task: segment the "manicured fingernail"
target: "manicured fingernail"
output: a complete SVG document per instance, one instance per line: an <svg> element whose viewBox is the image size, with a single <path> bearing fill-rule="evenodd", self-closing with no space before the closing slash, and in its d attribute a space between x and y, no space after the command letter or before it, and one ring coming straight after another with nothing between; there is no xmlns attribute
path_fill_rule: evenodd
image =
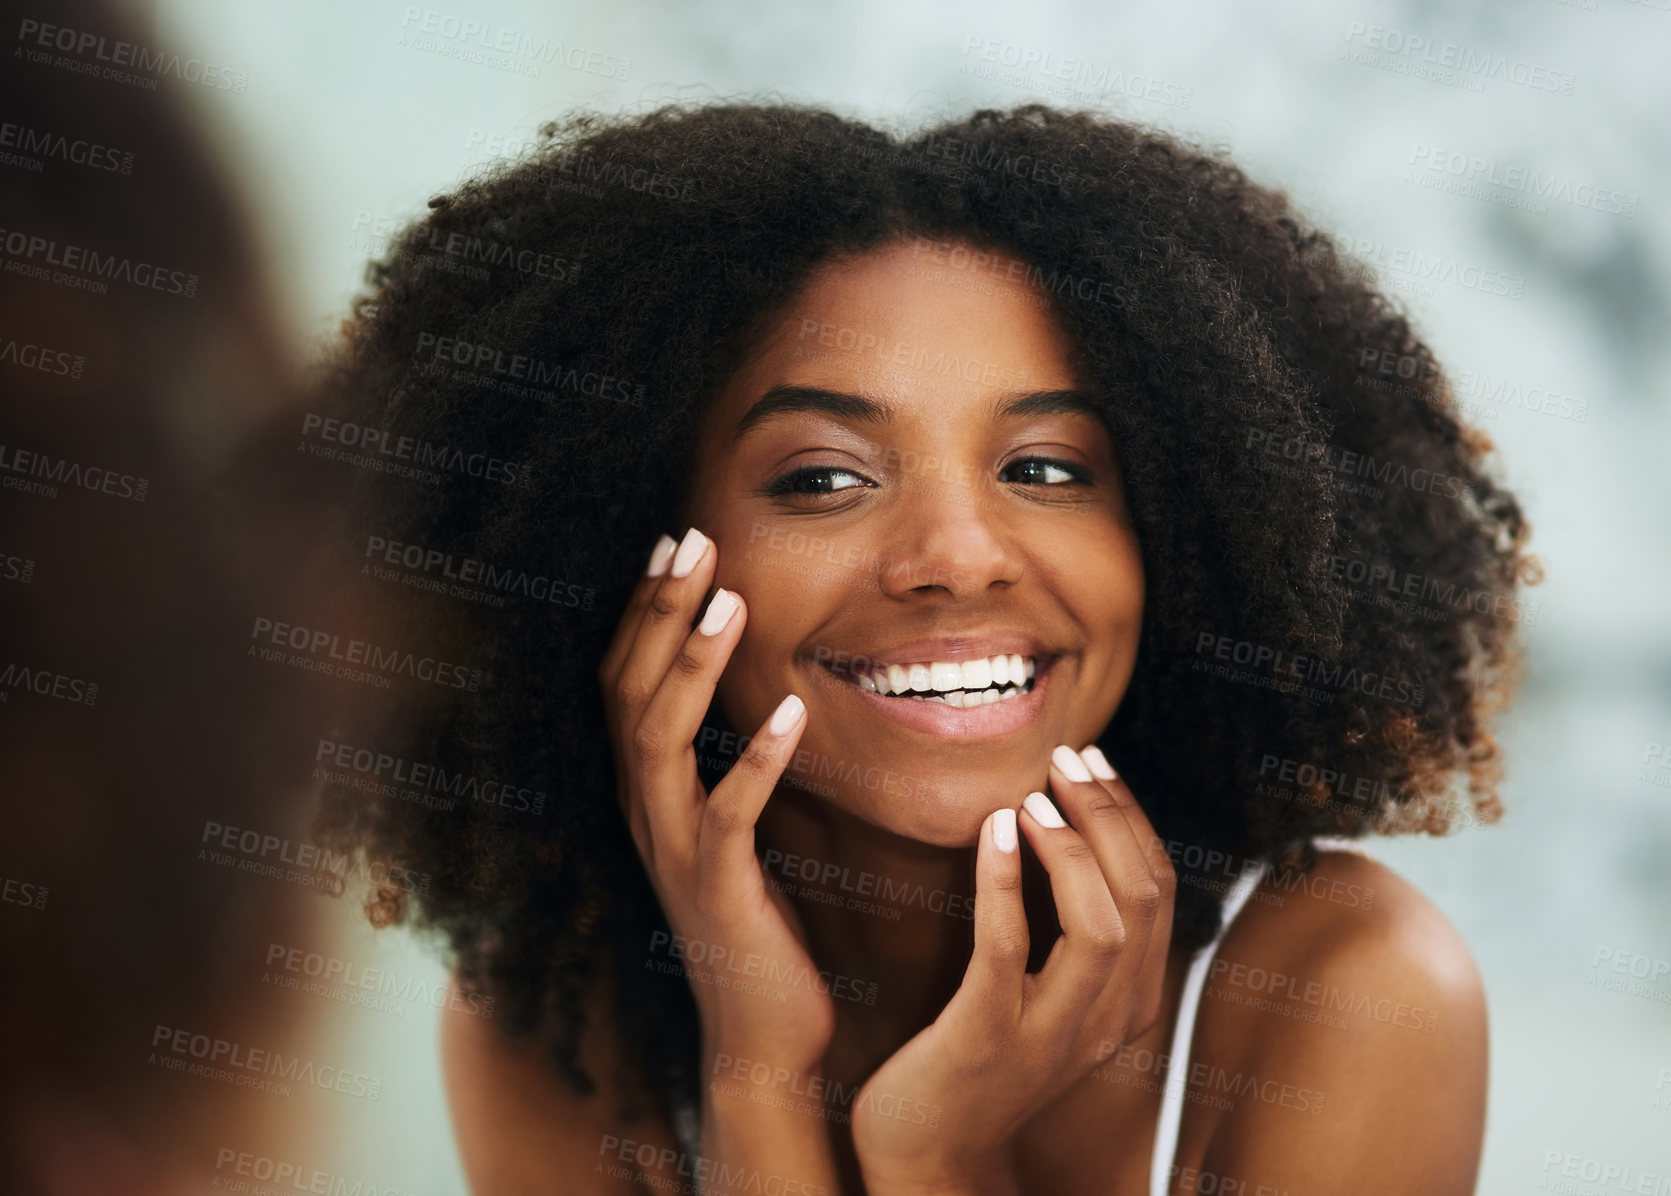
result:
<svg viewBox="0 0 1671 1196"><path fill-rule="evenodd" d="M649 577L658 577L666 572L678 545L669 535L662 534L657 541L651 554L646 572Z"/></svg>
<svg viewBox="0 0 1671 1196"><path fill-rule="evenodd" d="M1058 810L1046 795L1041 792L1032 792L1024 799L1023 806L1040 824L1048 828L1060 828L1066 825Z"/></svg>
<svg viewBox="0 0 1671 1196"><path fill-rule="evenodd" d="M701 634L708 636L716 635L728 624L739 605L737 598L730 592L722 588L716 590L698 627Z"/></svg>
<svg viewBox="0 0 1671 1196"><path fill-rule="evenodd" d="M1051 757L1054 764L1069 780L1077 782L1091 782L1092 775L1079 755L1064 744L1054 750Z"/></svg>
<svg viewBox="0 0 1671 1196"><path fill-rule="evenodd" d="M1015 810L1007 807L995 811L992 817L991 833L994 846L1001 852L1010 853L1015 851L1017 846L1017 827Z"/></svg>
<svg viewBox="0 0 1671 1196"><path fill-rule="evenodd" d="M682 578L690 573L702 557L709 543L708 538L692 526L679 546L671 564L671 573L673 577Z"/></svg>
<svg viewBox="0 0 1671 1196"><path fill-rule="evenodd" d="M1082 750L1080 754L1094 776L1103 780L1116 780L1118 775L1099 748L1093 744Z"/></svg>
<svg viewBox="0 0 1671 1196"><path fill-rule="evenodd" d="M775 736L782 736L792 729L804 711L804 703L795 694L789 694L780 704L771 717L768 730Z"/></svg>

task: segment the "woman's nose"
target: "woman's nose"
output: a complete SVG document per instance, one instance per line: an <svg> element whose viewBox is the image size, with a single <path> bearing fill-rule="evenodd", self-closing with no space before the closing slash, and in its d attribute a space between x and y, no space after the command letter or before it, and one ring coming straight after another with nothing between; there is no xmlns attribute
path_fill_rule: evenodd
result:
<svg viewBox="0 0 1671 1196"><path fill-rule="evenodd" d="M993 585L1012 584L1021 577L1022 563L1004 505L967 483L933 481L917 486L892 529L889 542L881 554L881 587L888 596L903 597L918 592L941 592L957 596L980 594Z"/></svg>

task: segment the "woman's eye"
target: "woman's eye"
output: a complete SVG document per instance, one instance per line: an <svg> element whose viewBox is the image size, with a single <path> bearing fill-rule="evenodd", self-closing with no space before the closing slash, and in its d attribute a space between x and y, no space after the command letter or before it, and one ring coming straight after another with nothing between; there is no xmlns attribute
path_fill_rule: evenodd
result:
<svg viewBox="0 0 1671 1196"><path fill-rule="evenodd" d="M767 496L831 494L855 488L874 488L876 483L851 470L834 466L809 466L790 471L769 483L762 492ZM1003 481L1033 486L1058 487L1074 483L1089 484L1093 478L1085 468L1074 463L1047 458L1025 458L1012 463L1001 472L1000 477Z"/></svg>
<svg viewBox="0 0 1671 1196"><path fill-rule="evenodd" d="M815 466L794 470L773 481L767 488L767 493L774 496L789 493L804 494L831 493L859 486L867 486L871 483L860 475L842 468L826 466Z"/></svg>
<svg viewBox="0 0 1671 1196"><path fill-rule="evenodd" d="M1081 468L1064 462L1043 458L1027 458L1014 463L1003 471L1003 480L1032 485L1059 485L1071 482L1090 482L1090 476Z"/></svg>

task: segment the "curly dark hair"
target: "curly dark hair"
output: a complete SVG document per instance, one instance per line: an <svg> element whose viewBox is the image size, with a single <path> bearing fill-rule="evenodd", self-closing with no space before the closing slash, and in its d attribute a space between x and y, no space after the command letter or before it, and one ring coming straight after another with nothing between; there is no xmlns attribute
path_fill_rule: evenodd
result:
<svg viewBox="0 0 1671 1196"><path fill-rule="evenodd" d="M693 1002L682 984L644 985L640 944L667 926L618 809L596 670L655 534L680 529L695 421L765 327L825 260L913 237L999 248L1026 263L1064 326L1115 439L1149 591L1134 678L1100 744L1125 773L1179 867L1174 946L1198 947L1217 931L1223 860L1269 860L1296 876L1315 866L1312 836L1429 831L1498 816L1496 748L1486 722L1520 677L1518 583L1537 580L1519 504L1487 471L1488 438L1463 424L1435 358L1365 271L1222 156L1107 117L1028 103L897 136L810 106L738 103L671 107L632 117L573 116L544 126L540 146L437 197L374 264L325 372L323 403L360 426L506 461L497 478L455 469L428 483L368 472L360 509L386 539L471 558L596 600L460 602L413 591L437 640L461 645L491 678L483 689L401 712L380 748L457 775L551 795L541 809L467 800L442 809L335 784L325 791L320 837L429 877L421 895L386 885L369 904L375 922L403 919L446 936L464 982L493 997L508 1033L549 1033L556 1070L582 1095L594 1088L578 1057L587 997L602 983L631 1044L621 1086L658 1099L692 1089L698 1042Z"/></svg>

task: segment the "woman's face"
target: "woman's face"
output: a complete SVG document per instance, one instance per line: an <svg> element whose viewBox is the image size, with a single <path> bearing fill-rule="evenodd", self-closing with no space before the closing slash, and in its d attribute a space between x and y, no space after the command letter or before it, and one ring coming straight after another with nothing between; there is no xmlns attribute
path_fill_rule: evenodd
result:
<svg viewBox="0 0 1671 1196"><path fill-rule="evenodd" d="M1112 717L1133 672L1144 597L1143 571L1110 432L1086 400L1069 361L1070 344L1041 291L1018 281L1007 254L918 239L825 264L704 413L692 483L691 518L718 546L717 584L740 594L749 608L746 628L718 687L721 709L740 735L756 731L788 691L804 699L809 719L786 783L896 834L943 846L972 845L986 814L1044 786L1051 749L1095 740Z"/></svg>

